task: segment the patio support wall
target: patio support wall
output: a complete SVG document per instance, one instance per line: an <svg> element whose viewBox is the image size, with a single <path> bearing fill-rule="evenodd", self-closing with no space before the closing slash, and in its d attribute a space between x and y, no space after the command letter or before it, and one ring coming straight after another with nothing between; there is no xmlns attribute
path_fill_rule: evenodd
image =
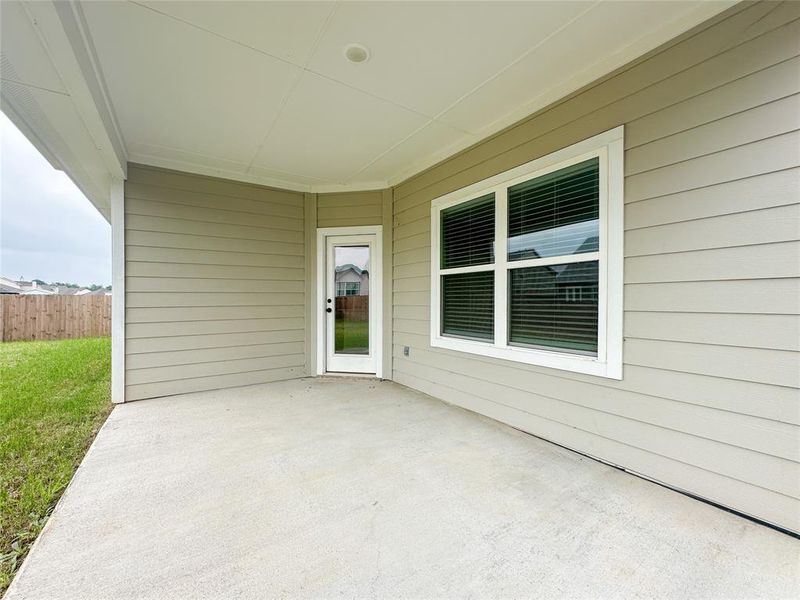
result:
<svg viewBox="0 0 800 600"><path fill-rule="evenodd" d="M126 401L307 376L316 373L316 228L367 225L384 225L384 298L391 299L391 190L322 194L294 192L132 164L125 187L126 280L125 357ZM391 373L391 304L385 301L383 320L385 373Z"/></svg>
<svg viewBox="0 0 800 600"><path fill-rule="evenodd" d="M306 371L305 297L306 263L304 244L304 194L142 166L130 165L125 186L126 278L126 400L131 400L258 383L303 376Z"/></svg>
<svg viewBox="0 0 800 600"><path fill-rule="evenodd" d="M742 4L629 65L485 141L394 187L394 380L521 429L783 527L800 532L800 407L799 258L800 138L798 134L800 78L800 2ZM430 203L435 198L622 124L626 126L624 380L617 381L432 348L429 343L430 295Z"/></svg>

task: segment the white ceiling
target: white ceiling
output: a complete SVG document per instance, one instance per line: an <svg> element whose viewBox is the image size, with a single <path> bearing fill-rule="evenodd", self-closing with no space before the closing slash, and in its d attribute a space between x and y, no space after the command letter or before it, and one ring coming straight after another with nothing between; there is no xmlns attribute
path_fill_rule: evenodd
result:
<svg viewBox="0 0 800 600"><path fill-rule="evenodd" d="M555 2L85 2L81 5L128 160L305 190L385 187L398 181L471 144L619 66L727 7L730 3L712 3L690 0L659 2L563 1ZM361 42L372 52L368 62L351 64L343 56L344 45ZM46 71L41 73L42 84L58 86Z"/></svg>

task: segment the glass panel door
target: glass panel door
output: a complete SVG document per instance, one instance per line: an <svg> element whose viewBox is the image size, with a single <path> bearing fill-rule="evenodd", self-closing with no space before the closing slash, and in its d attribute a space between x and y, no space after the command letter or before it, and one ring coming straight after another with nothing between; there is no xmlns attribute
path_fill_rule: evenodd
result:
<svg viewBox="0 0 800 600"><path fill-rule="evenodd" d="M326 371L334 372L376 373L376 355L373 342L376 326L373 307L373 297L376 287L370 275L375 245L375 236L371 234L327 237L326 250L327 281L325 303L327 341Z"/></svg>

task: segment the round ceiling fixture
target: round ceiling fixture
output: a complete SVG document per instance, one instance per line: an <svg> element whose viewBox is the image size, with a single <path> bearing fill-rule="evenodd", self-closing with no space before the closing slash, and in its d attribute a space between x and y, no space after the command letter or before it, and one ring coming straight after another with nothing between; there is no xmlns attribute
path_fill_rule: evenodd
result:
<svg viewBox="0 0 800 600"><path fill-rule="evenodd" d="M357 43L347 45L344 49L344 54L348 61L356 64L366 62L370 56L369 50L364 46Z"/></svg>

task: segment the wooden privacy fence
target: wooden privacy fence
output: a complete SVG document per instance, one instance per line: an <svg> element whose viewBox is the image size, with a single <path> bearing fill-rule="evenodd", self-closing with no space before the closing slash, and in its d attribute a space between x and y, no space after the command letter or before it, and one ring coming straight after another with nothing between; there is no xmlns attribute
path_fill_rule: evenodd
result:
<svg viewBox="0 0 800 600"><path fill-rule="evenodd" d="M369 296L365 295L353 295L349 296L336 296L336 315L337 319L364 321L368 320L369 314Z"/></svg>
<svg viewBox="0 0 800 600"><path fill-rule="evenodd" d="M51 340L71 338L110 336L111 330L111 296L92 296L86 295L76 296L54 295L5 295L0 295L0 340L5 341Z"/></svg>

